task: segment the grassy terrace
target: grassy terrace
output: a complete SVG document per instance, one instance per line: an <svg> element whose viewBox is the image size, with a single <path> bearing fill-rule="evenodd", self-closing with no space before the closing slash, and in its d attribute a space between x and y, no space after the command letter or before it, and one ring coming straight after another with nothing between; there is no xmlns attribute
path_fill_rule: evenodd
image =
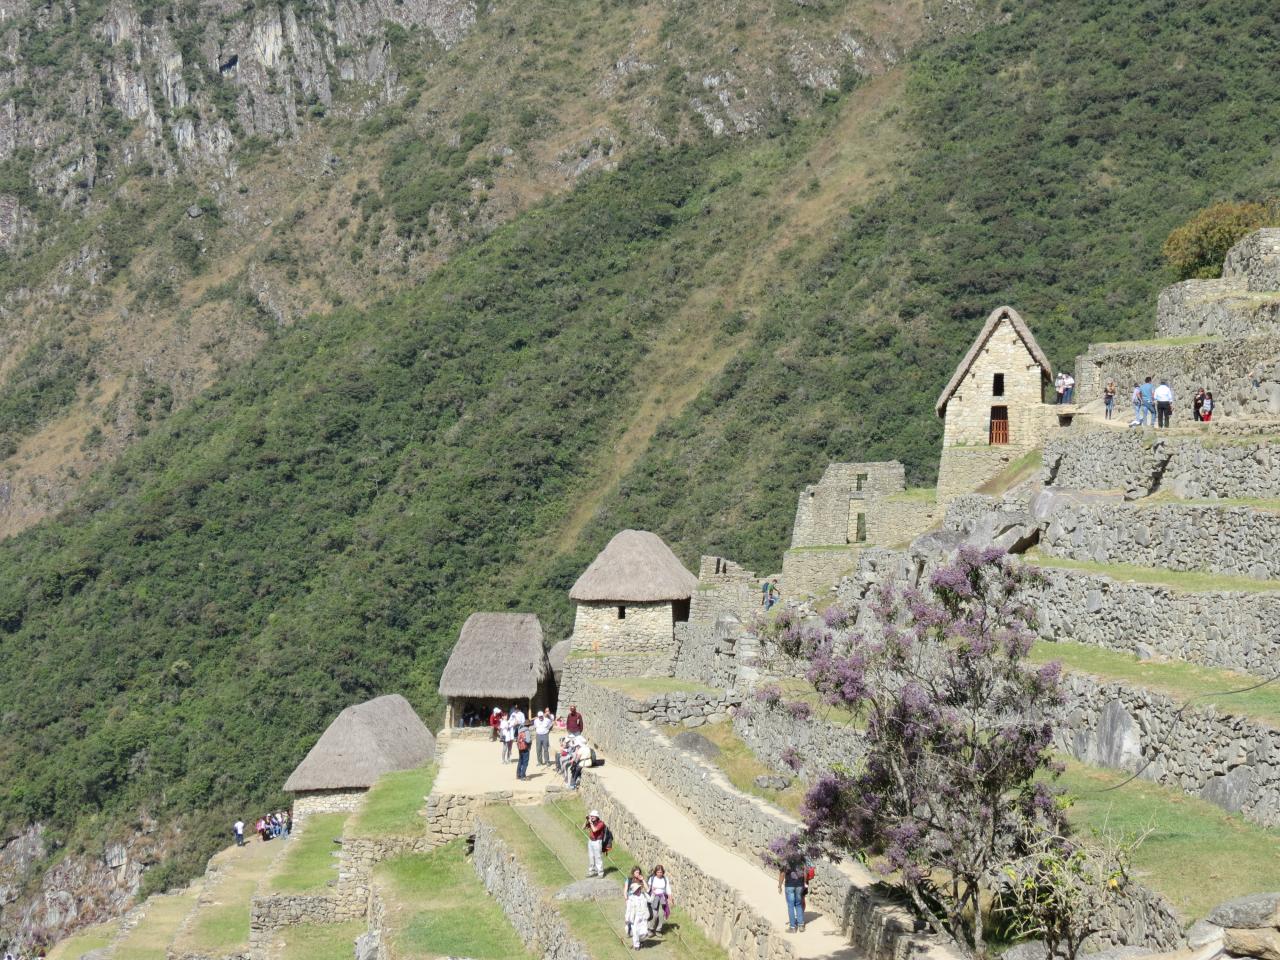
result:
<svg viewBox="0 0 1280 960"><path fill-rule="evenodd" d="M1191 571L1162 570L1122 564L1106 564L1045 556L1037 549L1023 554L1026 561L1037 566L1074 570L1118 580L1162 586L1181 592L1213 592L1234 591L1257 592L1280 591L1280 581L1254 579L1246 577Z"/></svg>
<svg viewBox="0 0 1280 960"><path fill-rule="evenodd" d="M1240 694L1222 695L1224 691L1238 690L1260 683L1258 677L1179 661L1159 660L1139 660L1133 655L1087 644L1039 641L1033 647L1031 659L1040 664L1060 659L1067 670L1129 683L1166 694L1181 702L1195 697L1199 705L1212 705L1222 712L1247 716L1280 728L1280 686L1266 686Z"/></svg>
<svg viewBox="0 0 1280 960"><path fill-rule="evenodd" d="M118 927L117 923L109 922L85 929L74 935L57 943L48 954L47 960L78 960L85 953L107 946L113 938Z"/></svg>
<svg viewBox="0 0 1280 960"><path fill-rule="evenodd" d="M250 930L250 902L257 889L259 882L274 860L293 840L274 840L263 843L253 838L242 848L232 847L215 856L220 868L216 883L204 892L205 901L198 904L192 925L178 937L175 944L181 952L227 954L247 950Z"/></svg>
<svg viewBox="0 0 1280 960"><path fill-rule="evenodd" d="M279 869L269 881L270 892L299 894L324 892L331 881L336 881L338 873L337 853L340 848L335 841L341 839L348 815L341 813L313 815L306 820L302 829L290 838Z"/></svg>
<svg viewBox="0 0 1280 960"><path fill-rule="evenodd" d="M1266 498L1180 498L1168 493L1158 493L1135 502L1139 506L1157 506L1168 504L1221 507L1245 507L1268 513L1280 512L1280 499Z"/></svg>
<svg viewBox="0 0 1280 960"><path fill-rule="evenodd" d="M708 761L717 767L734 786L744 792L765 800L794 815L798 814L805 791L798 781L783 791L755 786L754 780L757 776L772 775L775 771L766 766L734 731L730 722L697 727L693 732L704 737L721 749L719 755ZM659 727L669 738L685 732L684 728L676 726Z"/></svg>
<svg viewBox="0 0 1280 960"><path fill-rule="evenodd" d="M388 909L387 937L389 949L398 960L431 960L444 956L463 956L481 960L534 960L524 948L496 902L489 897L466 857L465 841L461 839L427 853L400 856L380 864L374 873ZM348 942L344 956L349 957L352 951Z"/></svg>
<svg viewBox="0 0 1280 960"><path fill-rule="evenodd" d="M304 924L286 928L277 942L281 945L277 960L351 960L354 939L366 931L368 925L362 920L336 924Z"/></svg>
<svg viewBox="0 0 1280 960"><path fill-rule="evenodd" d="M1280 889L1280 832L1257 827L1207 802L1185 796L1177 790L1137 780L1110 792L1099 792L1123 782L1128 774L1068 762L1066 771L1059 782L1076 800L1067 815L1080 833L1105 830L1115 834L1138 833L1150 826L1155 830L1136 853L1133 864L1136 877L1164 894L1186 919L1203 917L1210 908L1227 899L1252 892Z"/></svg>
<svg viewBox="0 0 1280 960"><path fill-rule="evenodd" d="M1038 473L1043 464L1042 450L1038 448L1032 450L1010 463L1002 473L978 487L976 493L998 496L1003 494L1019 484L1030 479Z"/></svg>
<svg viewBox="0 0 1280 960"><path fill-rule="evenodd" d="M1122 349L1135 348L1153 348L1186 346L1220 341L1221 337L1210 335L1185 335L1181 336L1138 340L1104 342L1093 344L1090 348Z"/></svg>
<svg viewBox="0 0 1280 960"><path fill-rule="evenodd" d="M152 897L143 918L118 944L113 955L114 960L166 960L168 946L172 941L180 925L196 902L197 891L188 891Z"/></svg>
<svg viewBox="0 0 1280 960"><path fill-rule="evenodd" d="M560 888L581 878L585 859L585 843L576 826L585 819L586 810L578 799L569 799L535 806L489 808L485 813L549 899ZM622 880L637 862L617 840L606 862L607 876L617 881L620 893L616 902L560 902L556 904L573 934L597 960L620 960L633 954L628 943L621 942ZM725 960L725 951L709 941L678 906L672 913L670 931L658 939L649 941L643 953L659 960ZM673 877L675 899L679 901L679 877ZM653 864L639 864L647 872Z"/></svg>
<svg viewBox="0 0 1280 960"><path fill-rule="evenodd" d="M601 686L636 697L646 697L670 693L697 693L714 695L721 691L704 684L672 678L656 677L652 678L610 678L593 681Z"/></svg>
<svg viewBox="0 0 1280 960"><path fill-rule="evenodd" d="M432 763L420 768L385 775L375 784L350 822L347 832L350 836L364 837L420 835L426 830L426 823L422 813L426 797L431 791L438 769Z"/></svg>

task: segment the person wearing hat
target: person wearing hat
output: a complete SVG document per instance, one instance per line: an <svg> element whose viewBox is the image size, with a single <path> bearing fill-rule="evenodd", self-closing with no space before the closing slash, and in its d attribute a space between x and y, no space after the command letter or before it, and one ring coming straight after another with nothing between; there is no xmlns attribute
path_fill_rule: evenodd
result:
<svg viewBox="0 0 1280 960"><path fill-rule="evenodd" d="M588 868L587 877L597 876L604 877L604 866L603 857L607 827L600 817L598 810L593 809L589 813L584 825L584 829L587 835Z"/></svg>
<svg viewBox="0 0 1280 960"><path fill-rule="evenodd" d="M503 713L500 707L495 706L489 718L489 724L491 728L491 740L498 741L500 736L499 728L503 717Z"/></svg>
<svg viewBox="0 0 1280 960"><path fill-rule="evenodd" d="M536 741L537 762L539 766L545 766L550 764L550 748L549 737L554 723L549 711L540 710L534 721L534 730Z"/></svg>

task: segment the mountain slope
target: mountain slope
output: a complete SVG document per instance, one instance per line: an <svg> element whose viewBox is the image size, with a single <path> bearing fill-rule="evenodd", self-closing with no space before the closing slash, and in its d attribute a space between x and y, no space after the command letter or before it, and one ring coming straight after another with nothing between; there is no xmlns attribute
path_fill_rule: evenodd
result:
<svg viewBox="0 0 1280 960"><path fill-rule="evenodd" d="M593 174L456 248L408 293L269 326L256 357L227 365L223 380L163 417L62 515L0 545L0 692L7 704L0 770L14 789L0 807L11 835L34 821L45 825L45 849L95 852L150 817L186 828L150 885L191 872L232 809L267 800L338 707L374 693L400 689L431 713L438 672L463 618L474 609L537 609L554 638L568 629L567 586L618 526L658 529L691 564L699 552L723 552L763 571L778 563L799 488L832 459L902 458L915 481L931 478L938 435L931 402L986 311L1000 301L1018 304L1055 360L1065 363L1085 342L1146 332L1161 273L1157 249L1168 229L1214 198L1276 189L1277 28L1263 3L1023 4L972 36L936 39L886 75L812 101L809 114L739 137L634 145L616 171ZM459 145L479 128L458 118ZM36 910L25 917L30 930L50 921Z"/></svg>

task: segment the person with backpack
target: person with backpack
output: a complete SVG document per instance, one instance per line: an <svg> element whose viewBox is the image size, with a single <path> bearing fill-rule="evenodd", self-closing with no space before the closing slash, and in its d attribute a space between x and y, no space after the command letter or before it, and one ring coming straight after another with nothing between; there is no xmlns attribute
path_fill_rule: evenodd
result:
<svg viewBox="0 0 1280 960"><path fill-rule="evenodd" d="M1210 422L1212 417L1213 405L1213 394L1210 392L1206 392L1202 402L1200 413L1200 420L1203 422Z"/></svg>
<svg viewBox="0 0 1280 960"><path fill-rule="evenodd" d="M587 834L588 868L587 877L598 876L602 878L605 874L603 856L612 847L612 834L604 821L600 818L599 811L592 809L589 814L584 825L584 829Z"/></svg>
<svg viewBox="0 0 1280 960"><path fill-rule="evenodd" d="M664 865L658 864L654 868L652 873L648 880L648 887L653 909L653 918L652 929L655 934L660 935L665 920L669 919L672 902L672 888L670 880L666 877Z"/></svg>
<svg viewBox="0 0 1280 960"><path fill-rule="evenodd" d="M807 867L803 861L798 861L780 869L778 877L778 889L780 893L785 892L785 897L788 915L788 932L805 931L804 903Z"/></svg>
<svg viewBox="0 0 1280 960"><path fill-rule="evenodd" d="M625 885L625 902L624 917L627 933L631 938L633 949L640 949L641 941L648 937L651 902L648 887L642 873L641 868L637 866L632 871Z"/></svg>
<svg viewBox="0 0 1280 960"><path fill-rule="evenodd" d="M528 724L523 724L519 727L516 737L516 747L518 754L516 773L516 778L521 781L526 780L532 743L532 734Z"/></svg>

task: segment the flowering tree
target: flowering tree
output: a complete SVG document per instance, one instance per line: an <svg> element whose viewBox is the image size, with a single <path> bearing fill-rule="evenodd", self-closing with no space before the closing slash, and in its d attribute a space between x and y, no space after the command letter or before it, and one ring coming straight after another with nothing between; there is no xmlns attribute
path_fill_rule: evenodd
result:
<svg viewBox="0 0 1280 960"><path fill-rule="evenodd" d="M803 808L805 830L786 849L817 844L830 856L853 853L867 856L884 874L895 874L928 924L972 956L984 953L983 929L991 885L1029 839L1057 826L1059 816L1053 795L1036 775L1051 768L1051 729L1045 714L1061 702L1058 664L1033 671L1025 661L1034 638L1032 610L1020 599L1023 588L1040 577L1036 571L1010 562L1001 551L963 548L954 564L936 571L925 590L882 588L870 601L875 627L838 645L829 633L815 644L807 677L826 702L858 712L865 722L866 758L856 771L837 769L818 779L808 791Z"/></svg>

